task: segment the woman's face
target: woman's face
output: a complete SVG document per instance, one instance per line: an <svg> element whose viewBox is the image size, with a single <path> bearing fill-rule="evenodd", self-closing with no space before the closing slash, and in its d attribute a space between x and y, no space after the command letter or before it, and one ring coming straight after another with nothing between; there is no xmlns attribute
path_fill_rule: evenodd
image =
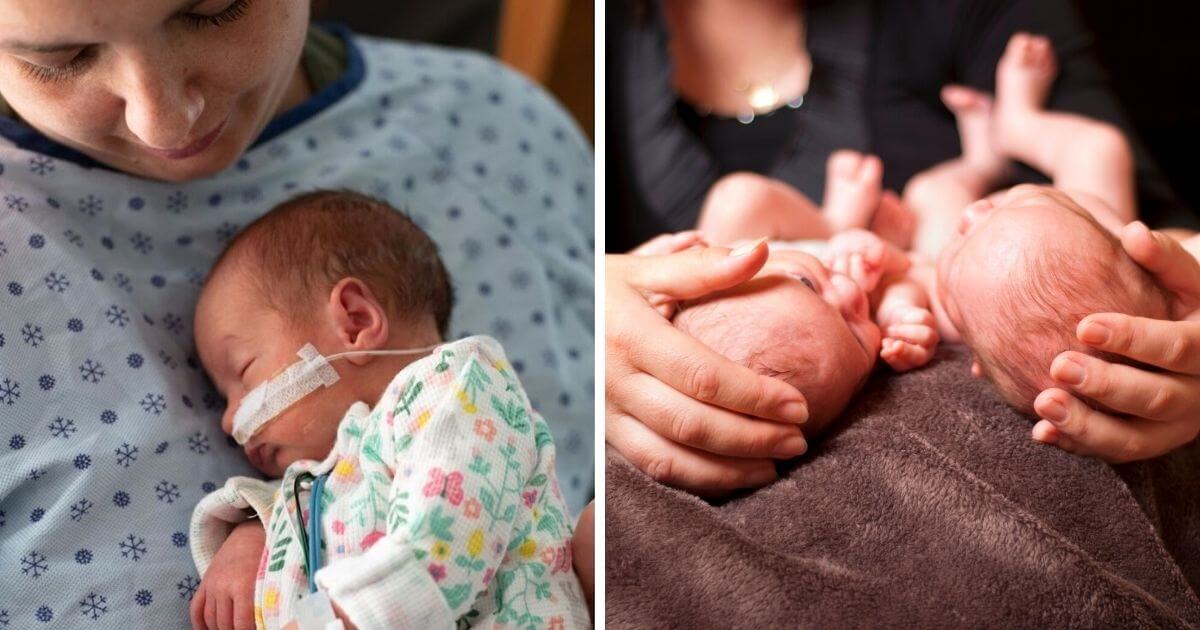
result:
<svg viewBox="0 0 1200 630"><path fill-rule="evenodd" d="M112 167L139 176L170 181L186 181L211 175L231 165L259 134L276 113L302 101L310 90L298 64L309 18L310 0L0 0L0 93L22 119L48 137Z"/></svg>

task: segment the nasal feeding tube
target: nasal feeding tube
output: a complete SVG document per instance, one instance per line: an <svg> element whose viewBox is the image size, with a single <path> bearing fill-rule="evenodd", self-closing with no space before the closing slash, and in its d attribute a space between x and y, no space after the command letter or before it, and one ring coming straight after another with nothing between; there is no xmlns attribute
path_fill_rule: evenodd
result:
<svg viewBox="0 0 1200 630"><path fill-rule="evenodd" d="M232 435L239 445L244 445L266 424L304 397L322 387L329 387L338 381L340 376L330 364L332 360L354 355L413 355L431 352L443 344L420 348L401 350L380 350L348 351L324 357L310 342L297 352L300 359L282 372L254 388L243 397L234 416Z"/></svg>

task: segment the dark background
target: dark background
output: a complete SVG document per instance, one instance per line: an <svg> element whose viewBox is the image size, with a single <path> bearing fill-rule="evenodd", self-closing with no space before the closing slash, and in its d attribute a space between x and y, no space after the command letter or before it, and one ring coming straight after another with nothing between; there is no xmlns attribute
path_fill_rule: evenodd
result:
<svg viewBox="0 0 1200 630"><path fill-rule="evenodd" d="M1111 73L1118 95L1146 144L1184 202L1200 214L1200 91L1200 40L1195 33L1200 20L1200 2L1153 0L1138 2L1077 0L1077 6L1096 36L1101 59Z"/></svg>
<svg viewBox="0 0 1200 630"><path fill-rule="evenodd" d="M426 42L461 48L470 48L492 54L496 53L502 2L497 0L314 0L313 15L315 20L342 22L350 26L355 32L397 39ZM594 137L594 0L570 0L555 59L545 86L570 111L589 138Z"/></svg>

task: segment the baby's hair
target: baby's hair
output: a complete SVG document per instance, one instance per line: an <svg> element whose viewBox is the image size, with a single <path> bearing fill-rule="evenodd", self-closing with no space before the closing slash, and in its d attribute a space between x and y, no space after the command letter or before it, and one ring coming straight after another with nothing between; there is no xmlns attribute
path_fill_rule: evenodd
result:
<svg viewBox="0 0 1200 630"><path fill-rule="evenodd" d="M249 276L273 308L286 316L307 322L313 310L314 299L332 289L341 280L350 276L363 281L391 314L404 317L432 314L440 334L445 337L454 298L449 278L432 239L404 213L375 198L345 190L324 190L302 194L277 206L242 230L228 245L212 267L211 278L228 259L248 263Z"/></svg>
<svg viewBox="0 0 1200 630"><path fill-rule="evenodd" d="M1026 252L1014 276L1019 279L1008 284L997 295L998 309L972 308L969 319L964 312L964 339L971 348L985 375L992 380L1007 403L1026 413L1032 413L1032 403L1041 391L1055 385L1049 376L1050 365L1060 352L1073 350L1095 356L1112 363L1133 364L1130 359L1084 346L1076 337L1077 324L1090 313L1115 312L1160 319L1169 315L1169 298L1160 284L1125 253L1116 239L1104 231L1108 247L1094 251L1068 252L1053 247L1034 253Z"/></svg>

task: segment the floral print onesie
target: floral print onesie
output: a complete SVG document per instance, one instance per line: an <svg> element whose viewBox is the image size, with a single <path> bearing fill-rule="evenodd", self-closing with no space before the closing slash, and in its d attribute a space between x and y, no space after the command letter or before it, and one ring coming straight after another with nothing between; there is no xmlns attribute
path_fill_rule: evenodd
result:
<svg viewBox="0 0 1200 630"><path fill-rule="evenodd" d="M485 626L523 628L577 628L590 626L585 600L571 564L571 522L555 475L553 439L544 420L533 410L499 343L479 335L444 345L400 371L374 409L360 402L350 408L341 422L333 450L324 461L301 460L290 465L280 482L237 477L198 504L192 522L192 553L202 576L233 524L246 518L247 508L263 516L267 537L255 589L255 614L259 627L280 628L293 618L293 605L308 593L307 573L293 491L297 474L329 475L321 496L322 566L315 581L359 628ZM307 523L309 494L301 490L301 506Z"/></svg>

